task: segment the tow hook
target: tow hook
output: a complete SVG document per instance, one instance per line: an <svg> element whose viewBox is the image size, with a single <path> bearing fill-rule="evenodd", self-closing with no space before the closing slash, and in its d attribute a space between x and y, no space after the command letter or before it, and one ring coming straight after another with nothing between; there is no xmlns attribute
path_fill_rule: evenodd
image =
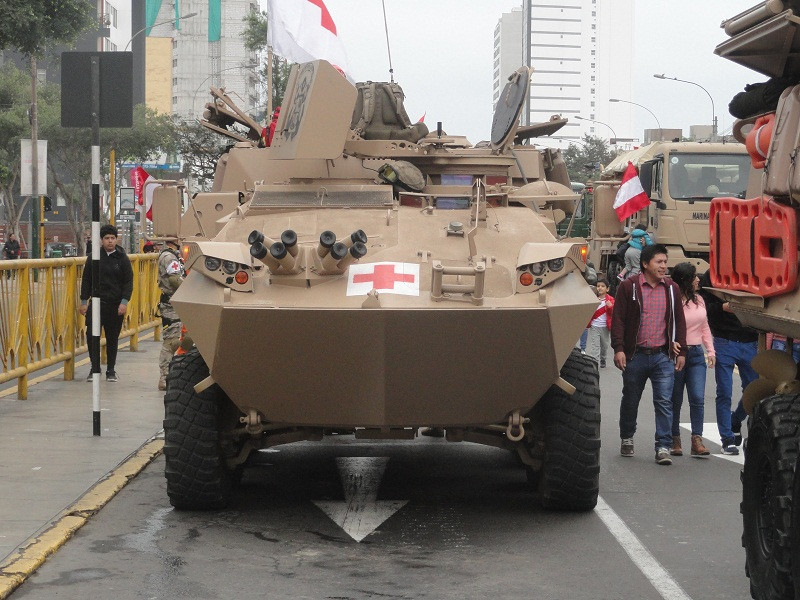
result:
<svg viewBox="0 0 800 600"><path fill-rule="evenodd" d="M247 415L239 417L239 421L244 424L248 434L255 435L262 433L264 429L260 414L254 409L250 409Z"/></svg>
<svg viewBox="0 0 800 600"><path fill-rule="evenodd" d="M518 410L516 410L509 416L508 423L506 430L506 435L509 440L515 442L521 441L525 436L524 424L530 422L530 419L522 416Z"/></svg>

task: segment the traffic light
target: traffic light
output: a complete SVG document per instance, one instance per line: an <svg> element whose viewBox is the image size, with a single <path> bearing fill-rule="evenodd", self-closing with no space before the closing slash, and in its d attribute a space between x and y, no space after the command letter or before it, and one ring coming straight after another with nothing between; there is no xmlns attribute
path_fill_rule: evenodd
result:
<svg viewBox="0 0 800 600"><path fill-rule="evenodd" d="M50 197L45 195L44 197L43 195L43 202L44 212L51 212L52 210L52 201Z"/></svg>

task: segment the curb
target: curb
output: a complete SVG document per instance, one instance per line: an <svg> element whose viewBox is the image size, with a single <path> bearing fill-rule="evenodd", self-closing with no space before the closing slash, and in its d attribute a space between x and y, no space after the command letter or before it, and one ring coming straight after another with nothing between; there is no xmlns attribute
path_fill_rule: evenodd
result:
<svg viewBox="0 0 800 600"><path fill-rule="evenodd" d="M73 504L63 511L54 523L42 533L32 538L12 557L0 564L0 600L5 599L44 563L49 556L53 554L69 540L75 532L88 522L89 518L101 509L131 480L162 453L164 443L162 439L151 438L91 488Z"/></svg>

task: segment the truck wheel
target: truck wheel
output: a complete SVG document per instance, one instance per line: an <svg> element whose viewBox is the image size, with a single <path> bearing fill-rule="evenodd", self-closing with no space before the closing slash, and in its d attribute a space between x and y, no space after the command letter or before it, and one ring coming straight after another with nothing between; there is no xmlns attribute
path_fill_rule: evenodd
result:
<svg viewBox="0 0 800 600"><path fill-rule="evenodd" d="M791 502L793 487L793 471L798 455L798 436L800 432L800 395L784 395L767 398L757 405L749 423L744 468L742 473L743 497L741 508L743 519L743 534L742 541L746 554L746 572L750 579L751 596L758 600L792 599L793 591L790 568Z"/></svg>
<svg viewBox="0 0 800 600"><path fill-rule="evenodd" d="M576 392L570 396L557 387L553 385L533 410L539 414L534 418L543 418L545 445L543 466L538 478L540 496L543 507L557 510L584 511L593 509L597 502L599 483L600 424L601 420L599 379L597 362L574 349L561 370L561 377L576 387ZM529 482L538 479L529 477Z"/></svg>
<svg viewBox="0 0 800 600"><path fill-rule="evenodd" d="M165 408L164 430L165 434L164 452L166 463L165 474L167 482L167 491L172 507L185 510L202 510L224 508L228 503L232 487L241 474L241 469L229 469L226 464L222 441L223 414L228 400L218 386L214 385L198 394L193 387L209 375L208 368L196 348L183 355L173 357L167 380L167 390L164 398Z"/></svg>
<svg viewBox="0 0 800 600"><path fill-rule="evenodd" d="M618 276L622 269L622 265L614 259L608 263L606 276L609 286L609 292L612 296L615 296L617 287L619 283Z"/></svg>
<svg viewBox="0 0 800 600"><path fill-rule="evenodd" d="M799 457L795 467L792 500L792 523L791 556L792 578L794 584L794 596L795 600L800 600L800 459Z"/></svg>

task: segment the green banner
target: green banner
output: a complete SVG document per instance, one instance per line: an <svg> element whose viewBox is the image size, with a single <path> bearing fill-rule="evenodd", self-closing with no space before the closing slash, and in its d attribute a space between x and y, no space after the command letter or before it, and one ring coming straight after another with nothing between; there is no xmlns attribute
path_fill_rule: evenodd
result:
<svg viewBox="0 0 800 600"><path fill-rule="evenodd" d="M145 35L149 36L151 32L154 23L155 23L162 4L162 0L146 0L146 10L145 14L146 24L146 31Z"/></svg>
<svg viewBox="0 0 800 600"><path fill-rule="evenodd" d="M209 0L209 10L208 33L208 41L211 42L220 40L221 34L221 0Z"/></svg>
<svg viewBox="0 0 800 600"><path fill-rule="evenodd" d="M174 26L176 30L180 30L180 23L179 4L179 0L175 0L174 3L174 17L175 19Z"/></svg>

